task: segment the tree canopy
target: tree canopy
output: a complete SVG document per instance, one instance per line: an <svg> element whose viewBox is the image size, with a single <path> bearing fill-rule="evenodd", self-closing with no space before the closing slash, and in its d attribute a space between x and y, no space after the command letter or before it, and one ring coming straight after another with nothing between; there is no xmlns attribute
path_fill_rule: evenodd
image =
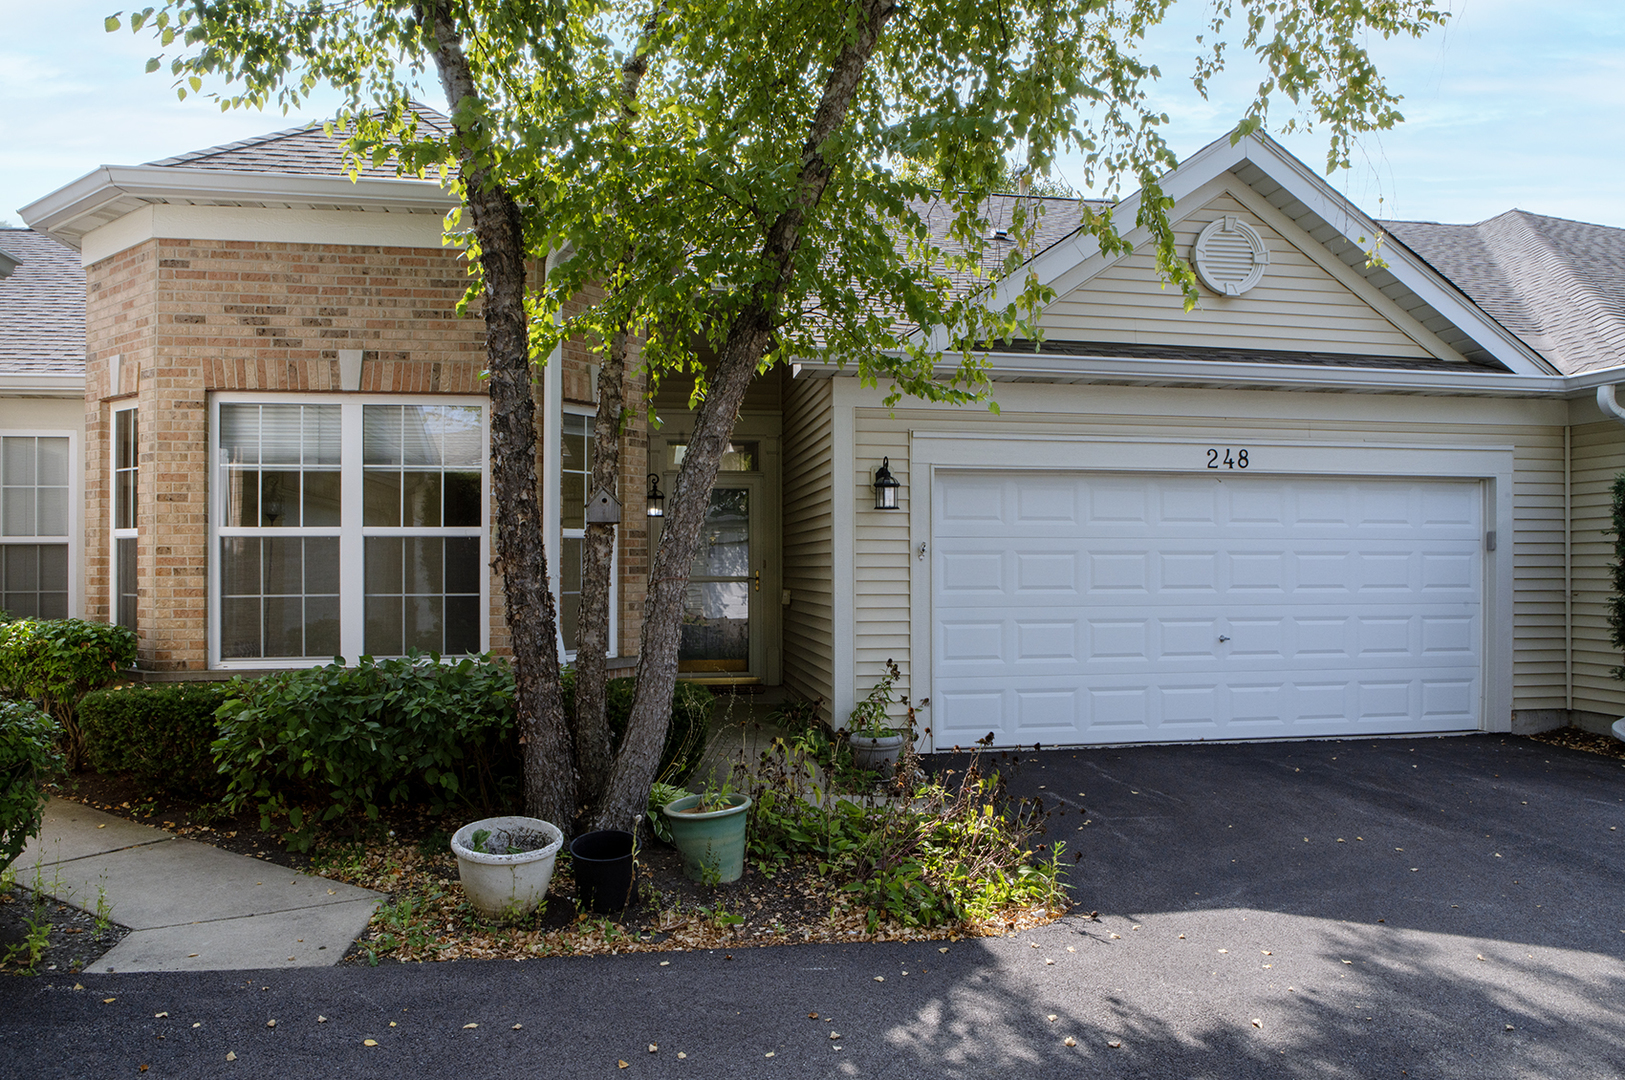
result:
<svg viewBox="0 0 1625 1080"><path fill-rule="evenodd" d="M1041 180L1063 153L1081 163L1086 185L1141 190L1135 225L1147 229L1162 272L1194 298L1195 280L1177 253L1159 178L1176 163L1149 91L1161 74L1146 56L1146 33L1166 16L1171 0L422 0L417 3L309 0L174 0L128 17L132 29L154 32L163 50L148 66L174 76L179 94L211 93L222 106L298 106L318 84L338 87L346 102L337 122L358 155L445 177L466 205L451 226L466 245L490 333L499 557L504 564L523 719L538 769L564 774L528 790L533 808L564 822L586 803L596 824L627 824L648 790L676 668L676 616L716 467L750 378L778 363L832 361L899 396L962 404L987 397L986 343L1032 337L1048 290L1021 270L1034 220L1021 200L1010 225L1018 243L989 252L986 196L1011 182L1011 162ZM654 562L640 658L638 702L612 775L577 785L572 774L600 735L567 731L557 703L551 598L515 579L545 564L524 465L530 367L564 335L584 335L610 354L603 378L619 383L616 350L658 380L693 375L698 416ZM1296 107L1289 122L1325 125L1330 169L1346 162L1353 139L1402 118L1364 43L1370 36L1419 35L1446 19L1433 0L1213 0L1191 91L1200 94L1237 51L1256 60L1262 80L1232 137L1263 127L1282 96ZM452 130L422 123L412 104L432 80L444 89ZM1105 210L1083 214L1083 226L1108 252L1122 250L1124 225ZM1010 304L993 310L976 284L1011 274L1018 284ZM549 259L545 282L526 281L525 261ZM603 298L566 311L590 284ZM600 407L600 438L622 418Z"/></svg>

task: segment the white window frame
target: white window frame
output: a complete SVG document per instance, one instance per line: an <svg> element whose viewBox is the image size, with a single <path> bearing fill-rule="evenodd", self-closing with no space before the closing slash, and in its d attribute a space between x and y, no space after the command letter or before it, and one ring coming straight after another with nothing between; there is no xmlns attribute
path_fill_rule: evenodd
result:
<svg viewBox="0 0 1625 1080"><path fill-rule="evenodd" d="M113 404L109 419L108 474L109 481L107 510L109 531L108 562L109 599L108 622L119 626L119 606L123 584L119 575L118 541L127 539L136 541L139 558L140 462L140 412L138 402L133 399ZM135 459L136 488L133 509L136 527L118 528L118 418L121 413L135 414L136 432ZM139 628L140 614L138 601L135 629Z"/></svg>
<svg viewBox="0 0 1625 1080"><path fill-rule="evenodd" d="M77 570L82 538L82 508L83 504L82 473L78 466L81 451L78 433L70 429L0 429L0 437L67 438L69 469L67 534L63 536L6 536L0 527L0 544L34 545L63 543L67 548L68 576L68 617L78 617L82 612L81 577Z"/></svg>
<svg viewBox="0 0 1625 1080"><path fill-rule="evenodd" d="M583 528L567 528L563 526L563 505L559 509L554 558L556 572L551 575L555 609L560 617L558 636L561 655L566 663L574 663L577 650L566 647L562 635L563 555L564 541L568 539L584 540L586 532L583 506ZM609 623L605 653L611 657L619 655L618 621L620 526L613 537L609 598ZM563 416L585 416L596 426L596 407L563 403L557 434L549 445L555 465L548 469L549 478L556 490L562 492L562 440L564 432ZM584 484L584 497L589 500L593 495L590 470ZM595 436L590 432L586 438L590 454ZM544 463L549 460L544 452ZM623 526L626 513L623 508Z"/></svg>
<svg viewBox="0 0 1625 1080"><path fill-rule="evenodd" d="M448 529L364 526L363 409L370 405L444 405L477 406L481 412L481 480L480 521L477 527L481 567L488 568L491 560L490 410L488 397L471 395L325 394L232 391L211 394L209 406L208 465L209 506L208 605L208 656L211 669L300 669L330 663L330 658L221 658L220 651L221 610L220 541L223 537L268 535L262 528L224 528L225 494L217 482L220 466L220 407L225 404L341 405L341 526L285 528L274 530L278 536L336 536L340 538L340 652L346 663L354 665L365 651L365 538L370 537L447 536ZM490 650L491 575L486 568L479 574L479 652Z"/></svg>

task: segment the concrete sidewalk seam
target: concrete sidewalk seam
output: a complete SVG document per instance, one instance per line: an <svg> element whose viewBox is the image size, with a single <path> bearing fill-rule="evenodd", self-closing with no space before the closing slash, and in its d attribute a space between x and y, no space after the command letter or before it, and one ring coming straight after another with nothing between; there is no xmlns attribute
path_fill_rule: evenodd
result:
<svg viewBox="0 0 1625 1080"><path fill-rule="evenodd" d="M154 930L170 929L189 926L199 926L245 919L261 918L266 916L287 914L361 902L371 899L366 897L355 897L345 900L333 900L315 904L228 916L169 924L161 924L131 929ZM377 900L373 903L381 905L384 900Z"/></svg>
<svg viewBox="0 0 1625 1080"><path fill-rule="evenodd" d="M35 862L28 864L28 868L48 866L61 866L66 864L145 847L150 847L175 841L183 838L177 836L167 835L154 840L74 856L56 858L50 862Z"/></svg>

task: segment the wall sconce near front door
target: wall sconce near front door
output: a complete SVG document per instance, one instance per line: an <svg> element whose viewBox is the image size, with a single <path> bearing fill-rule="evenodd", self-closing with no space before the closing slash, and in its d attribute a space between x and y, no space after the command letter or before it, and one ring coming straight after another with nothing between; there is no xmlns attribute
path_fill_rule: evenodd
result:
<svg viewBox="0 0 1625 1080"><path fill-rule="evenodd" d="M875 495L874 508L878 510L898 510L898 491L901 485L892 475L889 470L889 457L885 457L876 472L873 484Z"/></svg>
<svg viewBox="0 0 1625 1080"><path fill-rule="evenodd" d="M665 495L660 491L658 474L648 474L649 487L647 495L647 516L651 518L663 518Z"/></svg>

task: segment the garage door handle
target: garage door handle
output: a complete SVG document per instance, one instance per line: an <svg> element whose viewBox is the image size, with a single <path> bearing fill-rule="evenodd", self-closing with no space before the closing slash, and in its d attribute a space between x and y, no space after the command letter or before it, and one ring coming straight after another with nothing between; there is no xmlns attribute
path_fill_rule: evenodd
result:
<svg viewBox="0 0 1625 1080"><path fill-rule="evenodd" d="M1221 643L1227 642L1232 639L1227 635L1220 635L1218 640Z"/></svg>

